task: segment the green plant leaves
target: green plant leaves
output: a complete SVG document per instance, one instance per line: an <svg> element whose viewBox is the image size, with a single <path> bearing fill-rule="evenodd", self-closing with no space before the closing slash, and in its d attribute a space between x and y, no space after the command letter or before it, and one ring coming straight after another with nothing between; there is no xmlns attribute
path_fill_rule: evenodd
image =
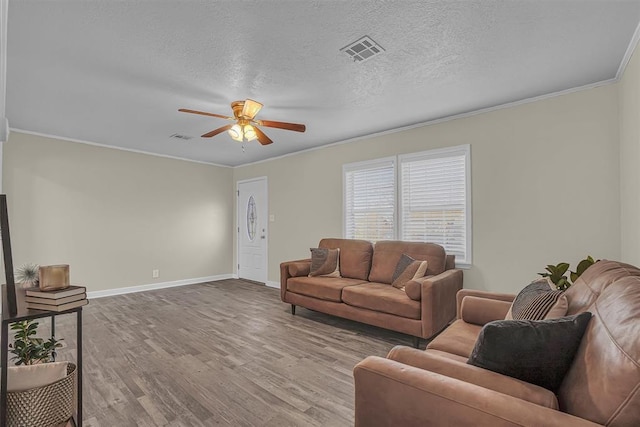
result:
<svg viewBox="0 0 640 427"><path fill-rule="evenodd" d="M41 338L36 337L37 332L38 322L31 320L24 321L16 322L11 325L11 330L15 331L13 343L9 344L10 352L15 356L11 359L16 361L16 365L29 365L42 362L50 362L55 355L55 349L63 346L58 340L52 337L45 341Z"/></svg>
<svg viewBox="0 0 640 427"><path fill-rule="evenodd" d="M588 256L579 262L575 271L570 271L570 281L565 275L570 266L569 263L562 262L556 265L549 264L546 268L547 273L537 273L543 277L548 277L558 290L566 290L577 280L580 275L596 262L591 256Z"/></svg>

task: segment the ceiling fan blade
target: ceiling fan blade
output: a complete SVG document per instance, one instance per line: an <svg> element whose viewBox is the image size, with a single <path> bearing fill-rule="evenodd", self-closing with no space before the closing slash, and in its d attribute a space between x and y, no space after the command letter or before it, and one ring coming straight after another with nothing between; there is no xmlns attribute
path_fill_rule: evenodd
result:
<svg viewBox="0 0 640 427"><path fill-rule="evenodd" d="M267 127L278 128L282 129L295 131L300 132L305 132L306 128L305 124L299 124L283 122L264 120L258 120L257 123L263 126Z"/></svg>
<svg viewBox="0 0 640 427"><path fill-rule="evenodd" d="M207 116L215 117L219 118L235 120L234 118L227 116L211 113L193 110L187 109L180 109L177 111L182 112L196 114Z"/></svg>
<svg viewBox="0 0 640 427"><path fill-rule="evenodd" d="M254 129L256 133L257 137L258 140L261 145L267 145L273 143L273 141L256 126L253 126Z"/></svg>
<svg viewBox="0 0 640 427"><path fill-rule="evenodd" d="M250 119L251 120L256 116L263 106L264 105L256 101L249 99L245 99L243 109L241 115Z"/></svg>
<svg viewBox="0 0 640 427"><path fill-rule="evenodd" d="M201 137L205 138L209 138L214 136L225 131L229 130L233 125L234 124L231 124L224 126L211 131L202 135Z"/></svg>

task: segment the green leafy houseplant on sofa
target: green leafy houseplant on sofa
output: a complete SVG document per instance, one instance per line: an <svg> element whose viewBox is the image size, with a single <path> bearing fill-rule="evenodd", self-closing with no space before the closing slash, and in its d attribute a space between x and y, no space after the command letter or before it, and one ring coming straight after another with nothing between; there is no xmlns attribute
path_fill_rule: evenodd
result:
<svg viewBox="0 0 640 427"><path fill-rule="evenodd" d="M591 256L588 256L579 262L576 268L576 271L570 271L570 281L565 274L568 270L570 266L569 263L562 262L556 265L549 265L544 269L548 272L538 274L543 277L547 277L555 285L558 290L566 290L572 285L585 270L596 262Z"/></svg>
<svg viewBox="0 0 640 427"><path fill-rule="evenodd" d="M54 359L56 349L62 347L62 344L56 339L52 337L47 340L36 337L38 327L39 323L33 320L25 320L11 324L11 330L15 332L13 344L9 344L10 352L15 356L11 359L16 361L16 365L29 365L49 362Z"/></svg>

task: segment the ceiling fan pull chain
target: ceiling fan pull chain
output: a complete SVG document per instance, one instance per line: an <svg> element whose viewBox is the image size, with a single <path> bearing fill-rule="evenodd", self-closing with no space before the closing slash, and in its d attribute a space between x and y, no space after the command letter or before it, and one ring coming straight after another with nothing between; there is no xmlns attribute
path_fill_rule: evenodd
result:
<svg viewBox="0 0 640 427"><path fill-rule="evenodd" d="M242 152L245 153L245 146L243 142L242 147Z"/></svg>

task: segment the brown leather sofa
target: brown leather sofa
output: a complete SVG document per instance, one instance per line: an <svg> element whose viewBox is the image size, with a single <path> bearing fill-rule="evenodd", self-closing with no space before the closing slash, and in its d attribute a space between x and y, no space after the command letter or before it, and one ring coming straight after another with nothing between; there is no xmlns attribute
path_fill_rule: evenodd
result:
<svg viewBox="0 0 640 427"><path fill-rule="evenodd" d="M455 259L453 255L447 255L441 246L430 243L391 241L381 241L374 244L368 241L332 238L320 240L319 248L340 249L340 278L326 277L308 277L310 269L310 259L285 262L281 263L281 300L291 304L292 315L297 305L313 310L408 334L417 338L428 338L443 330L456 316L456 292L462 288L463 272L455 268ZM402 254L406 254L417 260L428 261L426 275L422 279L409 282L404 290L391 286L393 273Z"/></svg>
<svg viewBox="0 0 640 427"><path fill-rule="evenodd" d="M399 346L391 350L387 358L369 357L354 367L355 386L356 426L592 426L640 426L640 268L613 261L600 261L589 268L565 293L569 302L569 315L587 311L593 314L574 360L557 393L507 376L466 364L481 328L487 322L504 318L514 296L467 290L458 292L458 319L429 344L424 351Z"/></svg>

